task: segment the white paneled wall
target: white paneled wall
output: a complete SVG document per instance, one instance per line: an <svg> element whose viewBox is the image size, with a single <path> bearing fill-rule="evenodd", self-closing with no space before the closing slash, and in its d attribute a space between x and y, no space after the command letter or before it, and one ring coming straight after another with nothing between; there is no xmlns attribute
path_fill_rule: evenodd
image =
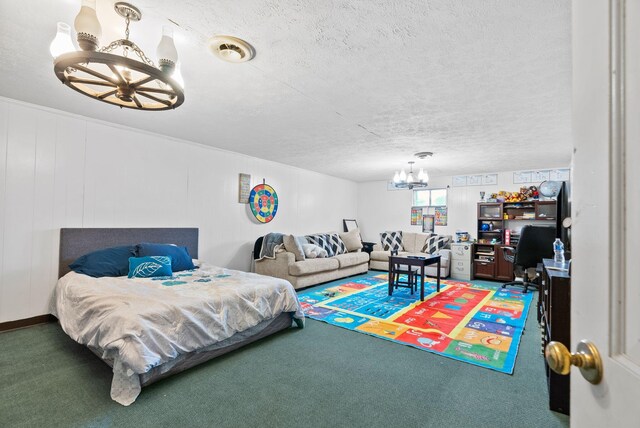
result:
<svg viewBox="0 0 640 428"><path fill-rule="evenodd" d="M364 239L373 242L379 242L379 232L391 230L421 231L421 226L410 226L410 212L412 204L412 191L402 190L387 191L387 181L362 183L358 184L358 222ZM496 193L501 190L513 192L518 191L523 184L513 184L513 171L498 172L498 181L496 185L486 186L474 186L452 187L452 176L433 177L428 184L432 188L441 188L450 186L448 194L448 226L435 226L435 232L439 234L454 235L457 230L468 231L475 239L477 224L477 203L480 199L479 191L486 191L486 199L492 193Z"/></svg>
<svg viewBox="0 0 640 428"><path fill-rule="evenodd" d="M301 234L342 229L342 218L357 218L357 184L352 182L272 162L134 130L0 98L0 323L48 313L49 299L57 278L59 234L60 227L200 227L200 258L218 265L236 269L250 270L252 245L257 237L272 231ZM280 206L276 218L269 224L256 224L247 205L238 203L238 176L240 172L251 174L253 186L264 179L278 191ZM155 113L161 121L165 113Z"/></svg>

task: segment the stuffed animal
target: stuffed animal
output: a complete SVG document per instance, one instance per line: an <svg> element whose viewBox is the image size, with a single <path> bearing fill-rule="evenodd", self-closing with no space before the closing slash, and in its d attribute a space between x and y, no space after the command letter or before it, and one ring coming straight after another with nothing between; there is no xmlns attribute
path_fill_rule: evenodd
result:
<svg viewBox="0 0 640 428"><path fill-rule="evenodd" d="M532 186L529 188L531 192L531 197L535 200L539 199L539 192L536 186Z"/></svg>
<svg viewBox="0 0 640 428"><path fill-rule="evenodd" d="M496 194L491 194L491 198L498 199L502 199L506 202L522 202L527 200L538 199L539 197L539 192L536 186L531 186L529 187L521 187L518 192L514 192L500 191Z"/></svg>

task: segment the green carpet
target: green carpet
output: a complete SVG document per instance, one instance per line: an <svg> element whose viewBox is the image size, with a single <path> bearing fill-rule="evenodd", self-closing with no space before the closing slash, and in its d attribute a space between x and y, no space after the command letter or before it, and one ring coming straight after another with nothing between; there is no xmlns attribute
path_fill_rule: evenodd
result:
<svg viewBox="0 0 640 428"><path fill-rule="evenodd" d="M126 408L110 400L111 369L89 351L66 336L57 324L47 324L0 334L0 427L132 426L283 427L432 427L568 427L568 417L549 410L543 359L539 352L540 339L532 304L513 376L509 376L311 320L303 330L290 329L145 388L134 404Z"/></svg>

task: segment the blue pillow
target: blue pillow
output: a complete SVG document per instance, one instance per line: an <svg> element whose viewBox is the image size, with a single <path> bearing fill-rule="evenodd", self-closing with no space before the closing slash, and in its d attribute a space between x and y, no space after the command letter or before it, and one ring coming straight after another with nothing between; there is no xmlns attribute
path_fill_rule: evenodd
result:
<svg viewBox="0 0 640 428"><path fill-rule="evenodd" d="M129 268L129 258L137 256L136 250L136 246L121 246L119 247L112 247L92 252L82 256L68 266L75 272L84 274L94 277L115 277L127 275Z"/></svg>
<svg viewBox="0 0 640 428"><path fill-rule="evenodd" d="M171 267L171 258L166 256L151 256L147 257L133 257L129 258L129 267L128 278L146 278L162 276L172 276L173 273Z"/></svg>
<svg viewBox="0 0 640 428"><path fill-rule="evenodd" d="M171 257L171 267L173 272L178 272L180 271L194 269L195 267L186 247L180 247L168 244L142 243L137 245L137 249L139 257L152 256L164 256Z"/></svg>

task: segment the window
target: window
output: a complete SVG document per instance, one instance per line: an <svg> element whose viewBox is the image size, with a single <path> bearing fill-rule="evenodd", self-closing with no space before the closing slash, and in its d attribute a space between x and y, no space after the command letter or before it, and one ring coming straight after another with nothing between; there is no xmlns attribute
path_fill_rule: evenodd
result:
<svg viewBox="0 0 640 428"><path fill-rule="evenodd" d="M441 189L417 190L413 190L413 205L418 207L423 206L447 206L447 191L446 187Z"/></svg>

